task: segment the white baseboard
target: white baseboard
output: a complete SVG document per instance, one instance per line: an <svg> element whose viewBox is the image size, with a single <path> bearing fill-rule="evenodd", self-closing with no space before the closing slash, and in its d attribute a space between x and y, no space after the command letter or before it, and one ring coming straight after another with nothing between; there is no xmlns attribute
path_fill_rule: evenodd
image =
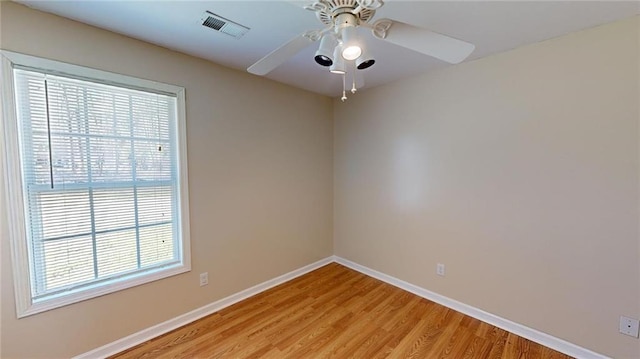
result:
<svg viewBox="0 0 640 359"><path fill-rule="evenodd" d="M87 359L104 358L118 353L216 312L224 308L309 272L330 263L335 262L362 273L467 315L532 341L573 357L583 359L611 359L603 355L589 350L539 331L500 317L401 280L337 256L331 256L267 281L164 322L77 356L72 359Z"/></svg>
<svg viewBox="0 0 640 359"><path fill-rule="evenodd" d="M375 278L424 298L432 301L512 333L560 352L576 358L585 359L609 359L609 357L603 355L550 335L500 317L425 289L353 262L340 257L334 256L334 261L340 264L369 276Z"/></svg>
<svg viewBox="0 0 640 359"><path fill-rule="evenodd" d="M184 314L138 332L90 351L74 357L74 359L89 359L104 358L118 353L192 322L259 293L300 276L335 261L335 257L331 256L262 283Z"/></svg>

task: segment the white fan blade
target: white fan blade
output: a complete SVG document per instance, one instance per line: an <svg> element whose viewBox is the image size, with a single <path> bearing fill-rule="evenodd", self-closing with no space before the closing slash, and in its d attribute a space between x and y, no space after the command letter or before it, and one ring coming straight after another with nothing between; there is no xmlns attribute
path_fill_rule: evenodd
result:
<svg viewBox="0 0 640 359"><path fill-rule="evenodd" d="M249 67L247 71L253 74L260 75L265 75L288 60L314 41L303 34L301 34L270 53Z"/></svg>
<svg viewBox="0 0 640 359"><path fill-rule="evenodd" d="M475 47L473 44L447 36L428 30L394 20L383 39L390 42L439 59L449 63L456 64L461 62L469 56L474 51Z"/></svg>

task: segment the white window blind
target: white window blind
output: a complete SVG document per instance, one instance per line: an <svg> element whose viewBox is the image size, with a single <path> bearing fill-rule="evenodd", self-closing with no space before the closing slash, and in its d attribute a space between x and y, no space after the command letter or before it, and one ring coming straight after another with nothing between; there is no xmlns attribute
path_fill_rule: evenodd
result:
<svg viewBox="0 0 640 359"><path fill-rule="evenodd" d="M20 144L25 216L28 246L31 299L36 302L98 286L180 265L183 261L179 195L179 170L177 144L177 101L175 95L155 91L139 90L27 68L15 68L13 72Z"/></svg>

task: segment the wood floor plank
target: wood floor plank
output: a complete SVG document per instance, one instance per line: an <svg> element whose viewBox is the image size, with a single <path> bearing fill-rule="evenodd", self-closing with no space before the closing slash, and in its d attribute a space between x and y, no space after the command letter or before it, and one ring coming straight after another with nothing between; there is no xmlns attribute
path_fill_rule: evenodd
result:
<svg viewBox="0 0 640 359"><path fill-rule="evenodd" d="M112 357L121 359L144 358L232 358L236 359L273 358L363 358L367 359L386 358L433 358L506 359L517 358L548 359L569 359L570 357L390 285L332 262L318 269L268 290L199 320Z"/></svg>
<svg viewBox="0 0 640 359"><path fill-rule="evenodd" d="M467 348L466 352L460 357L462 359L485 358L489 356L490 351L492 347L492 343L485 339L476 335L473 335L473 339Z"/></svg>

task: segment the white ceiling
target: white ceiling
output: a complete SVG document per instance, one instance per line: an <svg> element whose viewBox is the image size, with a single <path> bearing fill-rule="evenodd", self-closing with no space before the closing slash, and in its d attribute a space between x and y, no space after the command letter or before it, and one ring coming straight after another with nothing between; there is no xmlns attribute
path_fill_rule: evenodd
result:
<svg viewBox="0 0 640 359"><path fill-rule="evenodd" d="M52 13L205 59L229 67L244 71L252 64L293 37L306 31L323 27L312 12L303 9L292 1L205 1L161 0L116 1L92 0L79 1L57 0L17 0L22 3L36 9ZM428 29L473 43L477 46L467 61L635 15L640 13L640 1L619 2L615 1L500 1L496 2L478 1L410 1L386 0L384 6L378 10L374 19L389 18ZM368 31L360 33L365 37L367 46L375 53L376 64L370 68L359 72L363 77L365 88L382 84L445 66L453 66L441 61L374 38ZM315 42L265 77L324 95L338 96L342 89L341 77L316 64L312 58L318 46ZM251 28L243 38L236 39L202 26L201 21L203 13L207 10Z"/></svg>

